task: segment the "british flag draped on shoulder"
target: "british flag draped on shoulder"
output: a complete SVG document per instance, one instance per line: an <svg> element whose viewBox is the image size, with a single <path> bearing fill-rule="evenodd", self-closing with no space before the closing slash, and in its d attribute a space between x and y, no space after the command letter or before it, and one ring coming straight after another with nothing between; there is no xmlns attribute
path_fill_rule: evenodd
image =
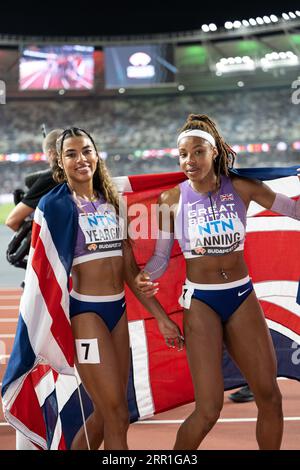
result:
<svg viewBox="0 0 300 470"><path fill-rule="evenodd" d="M13 350L3 379L2 396L5 418L17 429L33 442L42 448L66 448L67 444L66 439L67 433L62 432L62 413L66 400L69 404L70 392L77 389L74 367L74 345L69 317L69 301L68 290L69 276L72 263L72 251L70 247L74 246L76 234L76 213L66 185L56 187L56 188L41 200L35 214L32 232L31 245L25 279L25 286L20 305L20 312Z"/></svg>
<svg viewBox="0 0 300 470"><path fill-rule="evenodd" d="M2 391L4 412L7 421L42 449L69 449L75 434L82 424L74 366L74 348L68 313L68 282L72 259L69 247L74 245L77 230L76 213L71 199L65 198L69 190L63 185L54 189L42 199L36 211L30 256L25 281L25 287L20 306L20 314L14 346L3 381ZM300 380L300 291L299 287L300 271L300 221L277 215L251 203L248 213L245 255L257 295L262 305L273 338L278 360L278 376L284 376ZM167 348L153 318L134 297L130 291L126 290L132 360L128 391L128 404L132 421L193 401L193 389L185 353ZM155 209L150 222L151 206L163 190L173 187L185 179L183 173L170 173L115 178L119 191L126 195L130 221L143 225L143 238L147 225L148 237L136 240L133 246L138 265L142 268L152 254L155 240L150 238L155 232ZM177 242L174 243L168 269L160 280L158 299L172 318L182 326L182 310L178 303L185 274L184 260ZM242 176L263 180L275 190L294 198L299 196L300 186L295 167L234 170ZM236 387L246 382L225 352L223 363L225 389ZM80 385L86 419L92 411L92 405L81 384ZM145 218L136 217L140 202L147 209Z"/></svg>

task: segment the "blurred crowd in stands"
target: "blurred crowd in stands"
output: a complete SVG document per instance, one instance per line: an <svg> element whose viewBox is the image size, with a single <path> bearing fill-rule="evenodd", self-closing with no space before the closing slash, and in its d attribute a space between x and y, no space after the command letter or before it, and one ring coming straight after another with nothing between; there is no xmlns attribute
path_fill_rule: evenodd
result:
<svg viewBox="0 0 300 470"><path fill-rule="evenodd" d="M300 139L299 106L291 103L291 89L287 88L280 89L246 91L242 90L209 94L161 95L142 97L132 97L92 99L78 99L12 100L1 106L0 123L0 154L13 153L32 153L41 151L42 137L40 129L41 124L46 123L47 131L59 127L65 128L74 125L87 129L96 139L99 149L108 153L107 162L113 176L178 170L177 157L169 157L144 159L134 156L135 150L171 148L176 147L176 134L189 113L205 113L215 120L225 139L230 145L254 143L274 143L283 142L290 143ZM300 151L274 151L258 154L241 154L237 159L237 167L287 165L300 164ZM25 163L0 162L0 192L10 192L16 187L23 187L24 174L47 167L46 163L33 164Z"/></svg>

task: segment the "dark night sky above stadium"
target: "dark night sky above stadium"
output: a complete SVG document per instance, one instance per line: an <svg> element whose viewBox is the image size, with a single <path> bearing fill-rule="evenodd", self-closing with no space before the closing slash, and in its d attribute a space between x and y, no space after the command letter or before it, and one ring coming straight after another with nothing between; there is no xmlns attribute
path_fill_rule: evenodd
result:
<svg viewBox="0 0 300 470"><path fill-rule="evenodd" d="M210 0L176 0L122 0L95 0L67 1L49 0L36 2L26 0L16 6L16 2L5 0L0 7L0 34L45 35L52 35L65 36L69 35L80 36L97 35L101 36L128 35L191 30L200 28L202 24L213 22L222 27L226 20L245 19L252 17L274 14L278 15L284 12L299 10L300 6L300 1L281 0L281 2L267 0L255 1L240 0L221 2Z"/></svg>

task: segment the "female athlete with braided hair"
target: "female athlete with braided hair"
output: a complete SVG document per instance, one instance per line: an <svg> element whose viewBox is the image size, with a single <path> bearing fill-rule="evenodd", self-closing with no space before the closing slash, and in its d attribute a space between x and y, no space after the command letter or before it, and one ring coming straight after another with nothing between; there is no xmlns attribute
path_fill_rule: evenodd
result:
<svg viewBox="0 0 300 470"><path fill-rule="evenodd" d="M224 390L222 368L223 340L232 358L245 377L254 394L258 410L256 436L260 449L280 449L283 427L282 401L276 378L276 359L272 341L263 313L253 289L243 254L247 209L250 201L254 201L266 208L300 220L300 203L274 192L261 182L237 176L228 172L234 161L235 154L219 133L214 123L208 116L191 114L182 128L177 139L180 167L188 179L176 187L162 193L159 199L160 208L168 209L160 212L159 228L160 232L154 254L136 278L137 287L148 297L156 293L158 284L152 282L162 275L167 267L174 237L178 239L186 261L187 278L179 301L184 308L184 334L188 359L194 387L196 408L178 430L175 449L196 449L218 420L223 403Z"/></svg>

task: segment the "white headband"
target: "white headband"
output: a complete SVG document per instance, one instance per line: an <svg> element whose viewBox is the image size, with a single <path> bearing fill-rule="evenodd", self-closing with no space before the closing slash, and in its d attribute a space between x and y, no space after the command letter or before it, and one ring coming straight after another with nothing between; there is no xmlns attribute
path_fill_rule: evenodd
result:
<svg viewBox="0 0 300 470"><path fill-rule="evenodd" d="M209 133L199 129L189 129L180 133L177 139L177 147L178 145L180 140L184 137L197 136L202 138L206 140L212 144L214 146L216 145L214 137L210 134Z"/></svg>

